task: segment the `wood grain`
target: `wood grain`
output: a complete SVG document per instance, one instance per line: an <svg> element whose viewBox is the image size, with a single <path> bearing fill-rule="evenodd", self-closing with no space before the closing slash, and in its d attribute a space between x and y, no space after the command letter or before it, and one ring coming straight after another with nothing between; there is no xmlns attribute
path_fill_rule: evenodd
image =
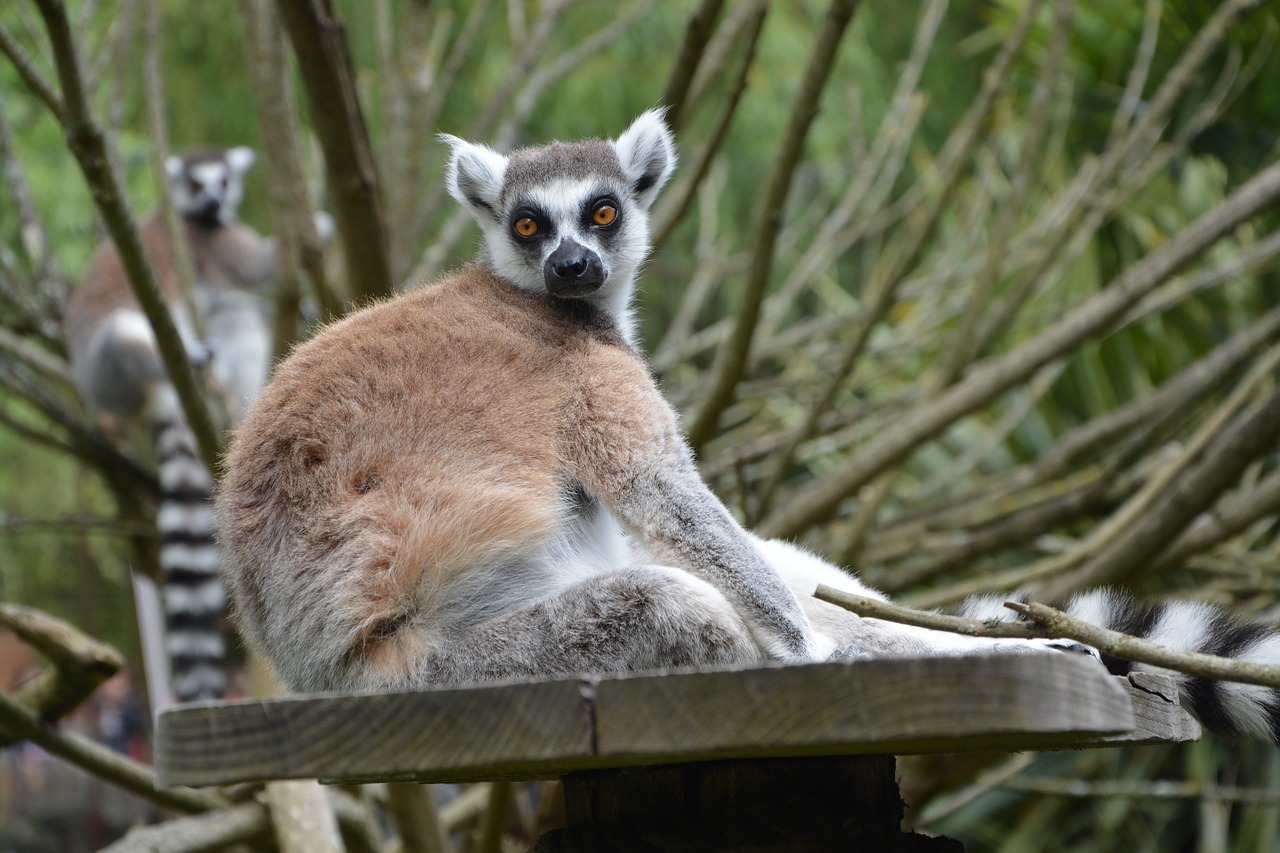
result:
<svg viewBox="0 0 1280 853"><path fill-rule="evenodd" d="M592 756L590 718L576 682L564 681L413 693L287 698L226 703L203 703L160 712L157 723L155 766L161 785L205 786L239 781L302 778L350 781L421 779L433 781L495 778L518 767L549 768L556 774L588 764Z"/></svg>
<svg viewBox="0 0 1280 853"><path fill-rule="evenodd" d="M737 758L1041 749L1194 739L1199 729L1169 697L1169 684L1134 689L1085 656L1048 654L860 661L739 670L516 684L413 693L291 698L184 706L160 712L156 735L156 768L163 785L207 785L256 780L314 777L352 782L409 779L434 782L508 778L549 778L580 770Z"/></svg>
<svg viewBox="0 0 1280 853"><path fill-rule="evenodd" d="M596 700L598 752L620 763L704 759L739 755L904 754L923 752L1062 747L1088 738L1091 732L1120 733L1133 727L1134 717L1126 692L1091 659L1067 655L1007 655L1001 656L858 661L699 675L698 680L653 677L612 680L599 685Z"/></svg>

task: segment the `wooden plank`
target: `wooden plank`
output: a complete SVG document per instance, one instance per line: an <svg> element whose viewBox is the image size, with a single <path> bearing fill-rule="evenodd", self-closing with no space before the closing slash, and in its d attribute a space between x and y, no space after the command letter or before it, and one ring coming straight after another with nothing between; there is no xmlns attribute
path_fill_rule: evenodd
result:
<svg viewBox="0 0 1280 853"><path fill-rule="evenodd" d="M1130 730L1135 725L1130 700L1119 684L1092 659L1065 654L872 660L704 674L696 680L654 677L610 680L599 685L595 696L599 753L620 765L718 758L829 754L903 754L943 751L1055 748Z"/></svg>
<svg viewBox="0 0 1280 853"><path fill-rule="evenodd" d="M1096 746L1135 745L1155 743L1184 742L1199 740L1202 735L1202 726L1178 702L1178 692L1175 681L1171 676L1144 672L1133 672L1128 677L1114 679L1129 693L1135 716L1135 726L1129 731L1121 734L1104 737L1097 741Z"/></svg>
<svg viewBox="0 0 1280 853"><path fill-rule="evenodd" d="M314 778L348 781L412 779L432 782L506 778L548 778L579 770L729 758L1039 749L1111 744L1118 741L1187 740L1197 733L1183 710L1151 690L1131 690L1088 657L1056 654L854 661L756 669L517 684L415 693L290 698L180 707L160 712L156 735L156 767L163 785L206 785L265 779Z"/></svg>
<svg viewBox="0 0 1280 853"><path fill-rule="evenodd" d="M553 776L578 768L592 759L592 728L589 709L581 696L579 681L561 681L411 693L287 698L184 706L160 712L157 723L155 764L160 784L200 786L255 780L313 778L359 781L410 779L434 781L496 778L509 768L534 767Z"/></svg>

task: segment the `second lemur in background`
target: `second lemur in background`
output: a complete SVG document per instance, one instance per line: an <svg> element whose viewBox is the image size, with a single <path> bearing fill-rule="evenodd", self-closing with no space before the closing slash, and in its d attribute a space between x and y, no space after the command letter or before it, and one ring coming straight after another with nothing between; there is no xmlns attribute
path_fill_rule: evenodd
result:
<svg viewBox="0 0 1280 853"><path fill-rule="evenodd" d="M150 324L136 301L115 245L107 240L96 249L65 313L65 331L73 381L86 405L110 435L137 428L155 432L161 495L157 513L168 653L173 694L180 701L221 697L227 685L222 624L224 601L211 507L211 477L203 464L161 360ZM234 219L243 195L243 176L255 160L251 149L194 151L166 160L167 193L180 216L195 274L194 301L206 337L198 341L175 264L173 248L161 212L152 212L139 223L140 236L169 309L193 359L207 364L234 423L263 385L271 363L270 325L262 294L273 281L277 267L275 242Z"/></svg>

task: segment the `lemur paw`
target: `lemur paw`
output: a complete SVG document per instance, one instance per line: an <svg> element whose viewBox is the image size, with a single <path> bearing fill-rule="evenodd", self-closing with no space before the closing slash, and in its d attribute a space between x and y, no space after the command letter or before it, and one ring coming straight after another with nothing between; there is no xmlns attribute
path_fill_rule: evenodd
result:
<svg viewBox="0 0 1280 853"><path fill-rule="evenodd" d="M829 662L840 661L846 662L855 660L870 659L875 656L864 649L861 649L856 646L848 646L843 648L837 648L825 659Z"/></svg>
<svg viewBox="0 0 1280 853"><path fill-rule="evenodd" d="M204 341L194 341L187 344L187 354L192 366L198 369L206 367L213 362L216 354L216 348L212 342Z"/></svg>
<svg viewBox="0 0 1280 853"><path fill-rule="evenodd" d="M1087 655L1101 662L1101 654L1096 648L1080 642L1063 638L1040 638L1028 640L1032 644L1059 651Z"/></svg>
<svg viewBox="0 0 1280 853"><path fill-rule="evenodd" d="M331 241L336 231L335 221L332 215L324 211L316 211L313 216L314 227L319 238L322 243L327 244Z"/></svg>

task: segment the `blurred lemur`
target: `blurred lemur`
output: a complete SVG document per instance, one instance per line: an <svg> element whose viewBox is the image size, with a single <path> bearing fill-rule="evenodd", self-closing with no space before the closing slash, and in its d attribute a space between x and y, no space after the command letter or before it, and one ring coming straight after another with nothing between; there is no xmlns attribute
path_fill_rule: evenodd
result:
<svg viewBox="0 0 1280 853"><path fill-rule="evenodd" d="M181 701L221 697L226 685L222 623L224 596L213 532L210 476L202 462L160 358L153 333L132 292L115 245L108 241L98 246L66 310L65 327L73 380L85 403L110 433L129 427L149 428L155 432L162 497L157 512L168 652L174 696ZM234 220L243 192L243 176L255 160L250 148L198 151L168 158L165 165L169 198L180 216L195 274L194 300L205 338L197 340L189 307L183 297L170 239L161 213L153 212L139 224L141 238L168 306L193 358L207 365L234 422L265 383L271 356L270 327L261 295L276 275L275 242Z"/></svg>
<svg viewBox="0 0 1280 853"><path fill-rule="evenodd" d="M650 110L613 141L557 142L504 155L451 136L449 192L472 213L484 233L484 253L476 263L418 291L373 305L325 329L282 365L236 434L218 504L230 592L246 639L295 691L386 690L577 674L825 659L835 653L871 657L984 652L1061 653L1042 643L972 639L860 618L811 597L817 582L881 598L850 575L785 542L760 540L741 528L700 477L676 420L636 347L630 304L635 278L649 251L648 210L676 164L674 141L659 112ZM1120 596L1093 592L1074 601L1072 612L1176 646L1227 652L1252 660L1280 660L1280 635L1263 626L1230 622L1221 611L1201 604L1137 605ZM1183 679L1190 709L1220 731L1272 738L1280 734L1280 701L1273 690Z"/></svg>

